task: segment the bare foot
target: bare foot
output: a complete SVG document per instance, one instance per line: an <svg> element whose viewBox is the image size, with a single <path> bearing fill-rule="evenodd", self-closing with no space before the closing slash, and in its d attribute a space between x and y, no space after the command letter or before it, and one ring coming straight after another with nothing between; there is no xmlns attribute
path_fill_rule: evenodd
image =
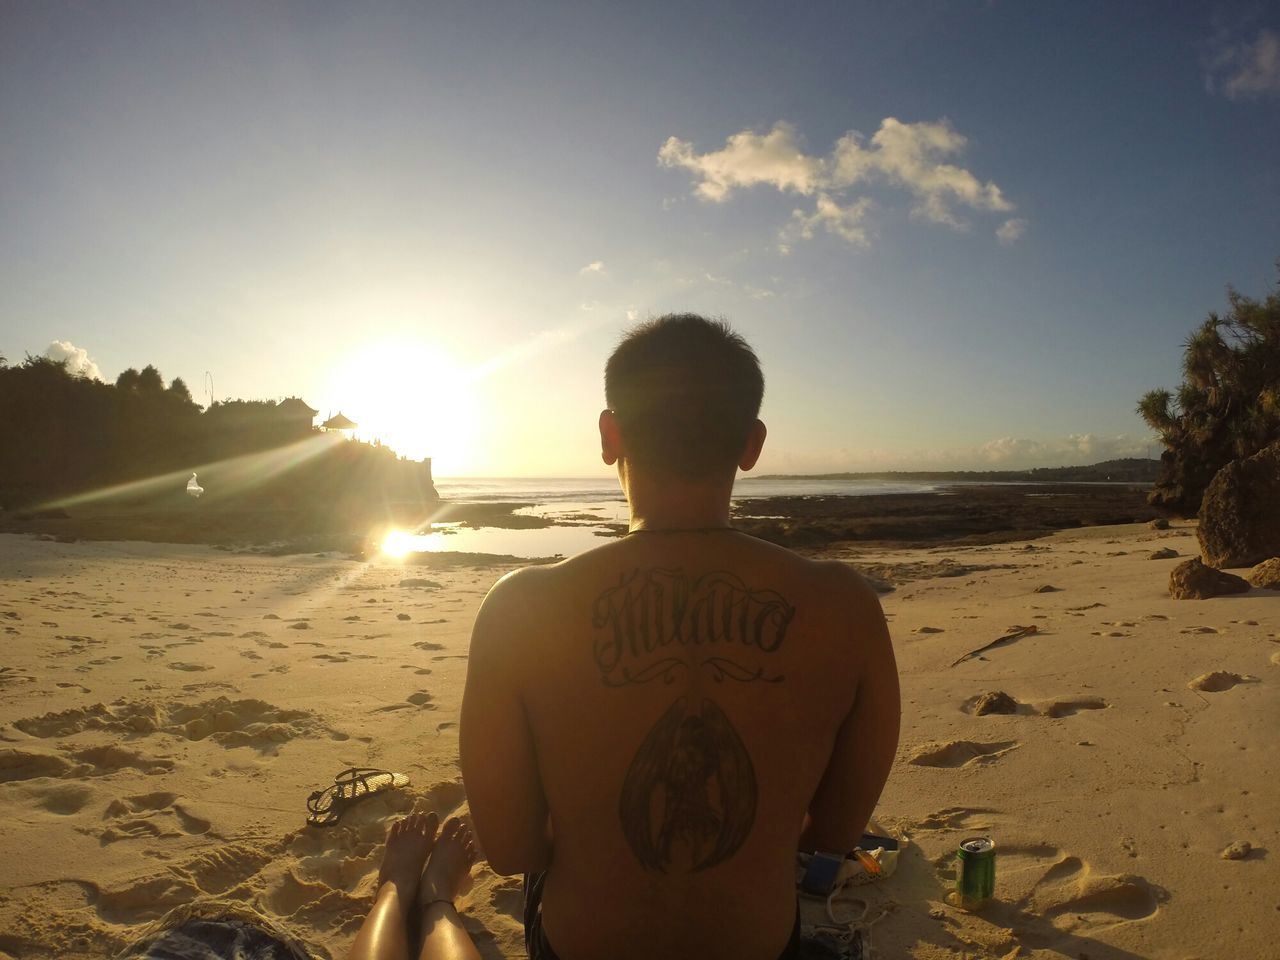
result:
<svg viewBox="0 0 1280 960"><path fill-rule="evenodd" d="M471 885L470 869L476 857L473 835L469 826L454 816L445 822L420 881L417 894L419 907L424 911L435 901L452 901L469 890Z"/></svg>
<svg viewBox="0 0 1280 960"><path fill-rule="evenodd" d="M387 836L386 847L378 878L378 891L388 882L395 886L400 903L407 909L412 902L422 874L423 866L432 850L436 839L438 816L433 812L427 814L413 813L393 824Z"/></svg>

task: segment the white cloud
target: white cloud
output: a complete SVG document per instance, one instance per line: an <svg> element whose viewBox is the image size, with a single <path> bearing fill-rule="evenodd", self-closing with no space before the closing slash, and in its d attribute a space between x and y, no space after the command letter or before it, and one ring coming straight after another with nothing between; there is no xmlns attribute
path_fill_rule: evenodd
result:
<svg viewBox="0 0 1280 960"><path fill-rule="evenodd" d="M833 152L831 184L838 187L853 185L877 176L912 193L917 198L912 213L925 219L959 229L965 226L953 211L953 205L965 206L975 210L1003 212L1014 208L995 183L981 181L969 171L943 160L963 152L968 140L953 129L948 121L906 123L888 116L871 139L869 148L862 145L861 135L852 130L838 141Z"/></svg>
<svg viewBox="0 0 1280 960"><path fill-rule="evenodd" d="M968 225L957 212L966 209L981 213L1007 213L1016 209L995 182L982 180L954 161L969 143L947 120L912 123L888 116L868 142L857 130L842 135L827 157L807 155L800 149L793 126L780 121L765 135L747 129L729 137L724 148L699 155L691 143L671 136L658 151L658 162L664 166L689 170L694 176L693 194L710 202L725 202L736 188L759 185L815 198L812 211L797 210L780 232L779 252L787 254L796 239L811 239L819 227L855 246L869 246L869 232L864 222L871 201L866 196L847 196L853 188L878 183L905 191L913 197L912 216L963 231ZM1026 220L1006 220L1000 240L1009 243L1026 228Z"/></svg>
<svg viewBox="0 0 1280 960"><path fill-rule="evenodd" d="M1207 64L1206 85L1210 92L1220 91L1229 99L1242 99L1271 94L1280 96L1280 34L1264 27L1253 40L1233 43L1221 36L1213 42Z"/></svg>
<svg viewBox="0 0 1280 960"><path fill-rule="evenodd" d="M1107 436L1085 433L1044 441L1023 438L1003 437L986 442L977 449L978 459L997 466L1016 467L1085 465L1107 460L1133 457L1146 458L1152 454L1152 440L1145 438L1136 438L1125 435Z"/></svg>
<svg viewBox="0 0 1280 960"><path fill-rule="evenodd" d="M1027 220L1019 218L1013 218L1005 221L996 231L996 236L1002 245L1011 245L1023 236L1027 227Z"/></svg>
<svg viewBox="0 0 1280 960"><path fill-rule="evenodd" d="M602 274L606 271L603 261L597 260L589 263L579 270L579 274L584 276L594 274Z"/></svg>
<svg viewBox="0 0 1280 960"><path fill-rule="evenodd" d="M820 227L856 246L869 247L869 237L863 221L872 205L870 198L863 197L846 206L842 206L825 192L818 195L813 213L807 214L801 209L794 210L790 222L780 230L780 241L788 253L792 243L797 239L812 239L816 229Z"/></svg>
<svg viewBox="0 0 1280 960"><path fill-rule="evenodd" d="M823 161L804 154L797 145L795 132L791 125L780 121L766 135L745 130L729 137L721 150L702 154L696 154L692 144L672 136L659 148L658 159L662 166L691 169L699 180L694 191L702 199L713 202L724 202L735 188L762 184L772 186L783 192L791 191L807 195L813 193L822 175Z"/></svg>
<svg viewBox="0 0 1280 960"><path fill-rule="evenodd" d="M980 458L993 463L1001 463L1013 460L1026 460L1037 459L1045 450L1045 445L1037 441L1010 437L1002 437L986 442L979 447L978 452Z"/></svg>
<svg viewBox="0 0 1280 960"><path fill-rule="evenodd" d="M99 366L90 357L86 349L77 347L69 341L61 340L56 340L51 342L44 352L43 356L63 364L71 375L97 380L103 380Z"/></svg>

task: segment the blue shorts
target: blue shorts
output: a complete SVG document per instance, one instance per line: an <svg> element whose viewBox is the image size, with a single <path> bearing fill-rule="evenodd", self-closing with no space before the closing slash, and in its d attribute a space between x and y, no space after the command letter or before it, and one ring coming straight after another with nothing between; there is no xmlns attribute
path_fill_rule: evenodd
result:
<svg viewBox="0 0 1280 960"><path fill-rule="evenodd" d="M558 956L546 937L542 922L542 900L545 872L524 875L524 925L526 949L530 960L558 960ZM805 955L800 935L800 925L799 904L791 937L778 960L799 960Z"/></svg>

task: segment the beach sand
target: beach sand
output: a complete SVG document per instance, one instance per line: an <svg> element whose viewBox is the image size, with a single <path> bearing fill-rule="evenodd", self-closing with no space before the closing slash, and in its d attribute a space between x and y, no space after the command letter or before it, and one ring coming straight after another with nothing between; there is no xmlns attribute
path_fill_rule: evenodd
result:
<svg viewBox="0 0 1280 960"><path fill-rule="evenodd" d="M382 841L393 818L416 805L445 814L465 811L456 740L469 630L480 599L503 568L460 565L439 569L321 555L267 557L168 544L52 542L0 535L0 882L0 953L14 957L103 957L126 945L147 922L201 895L249 902L324 955L343 956L371 899ZM1280 592L1261 591L1204 601L1171 601L1166 584L1175 560L1148 559L1160 546L1197 554L1192 524L1163 531L1132 525L1070 530L1030 542L910 549L840 545L830 552L898 585L884 596L903 681L904 734L876 820L910 839L893 878L863 889L877 956L1120 960L1274 956L1280 936L1280 696ZM497 877L480 864L475 887L459 904L486 957L522 957L519 879ZM413 783L356 805L334 829L306 827L306 797L347 766L381 767L407 774ZM974 833L998 842L997 901L970 915L945 902L956 844ZM973 715L973 698L999 689L1020 704L1012 715ZM1007 634L1013 625L1038 629L954 665L964 654ZM1242 859L1223 859L1222 851L1244 841L1252 848Z"/></svg>

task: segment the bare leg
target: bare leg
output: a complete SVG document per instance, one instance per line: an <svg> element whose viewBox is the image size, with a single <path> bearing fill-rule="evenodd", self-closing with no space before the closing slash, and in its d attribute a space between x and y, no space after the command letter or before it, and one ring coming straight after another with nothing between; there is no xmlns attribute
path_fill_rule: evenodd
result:
<svg viewBox="0 0 1280 960"><path fill-rule="evenodd" d="M419 920L422 940L418 956L420 960L480 960L480 956L452 903L454 898L466 892L471 886L470 869L476 856L473 838L469 826L456 818L450 818L444 825L418 887Z"/></svg>
<svg viewBox="0 0 1280 960"><path fill-rule="evenodd" d="M375 902L359 931L350 953L350 960L410 960L408 927L407 923L423 868L435 840L439 820L435 813L426 814L414 813L393 824L388 834L384 856L380 871Z"/></svg>

